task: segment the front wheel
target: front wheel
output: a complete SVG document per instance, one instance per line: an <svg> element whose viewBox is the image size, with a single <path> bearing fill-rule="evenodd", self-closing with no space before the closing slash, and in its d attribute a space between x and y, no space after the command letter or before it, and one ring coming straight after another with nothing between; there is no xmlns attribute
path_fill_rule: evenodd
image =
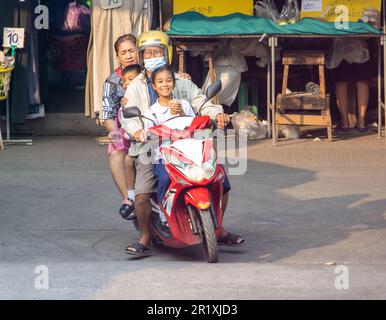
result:
<svg viewBox="0 0 386 320"><path fill-rule="evenodd" d="M217 241L213 224L213 221L209 209L205 210L199 210L199 218L201 225L200 235L202 242L202 247L205 255L209 263L216 263L218 260L218 250Z"/></svg>

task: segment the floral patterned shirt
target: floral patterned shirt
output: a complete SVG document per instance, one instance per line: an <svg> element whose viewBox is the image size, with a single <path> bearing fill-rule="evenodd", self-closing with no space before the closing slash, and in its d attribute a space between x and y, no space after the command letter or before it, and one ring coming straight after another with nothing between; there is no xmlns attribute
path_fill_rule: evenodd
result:
<svg viewBox="0 0 386 320"><path fill-rule="evenodd" d="M121 74L121 68L117 68L105 81L103 88L102 113L102 120L114 119L117 117L118 111L121 105L120 102L123 97L124 97L125 91Z"/></svg>

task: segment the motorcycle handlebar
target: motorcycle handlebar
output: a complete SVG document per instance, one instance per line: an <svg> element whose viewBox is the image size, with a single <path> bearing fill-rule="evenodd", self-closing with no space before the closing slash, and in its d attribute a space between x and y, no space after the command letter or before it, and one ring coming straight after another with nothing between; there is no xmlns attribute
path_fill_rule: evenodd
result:
<svg viewBox="0 0 386 320"><path fill-rule="evenodd" d="M147 136L145 140L141 142L145 142L153 140L159 139L156 135L152 134L147 134ZM215 119L211 120L212 125L215 127L217 127L218 123L219 122ZM133 143L138 142L138 141L132 137L128 140ZM224 128L220 128L223 130L225 130L225 126Z"/></svg>

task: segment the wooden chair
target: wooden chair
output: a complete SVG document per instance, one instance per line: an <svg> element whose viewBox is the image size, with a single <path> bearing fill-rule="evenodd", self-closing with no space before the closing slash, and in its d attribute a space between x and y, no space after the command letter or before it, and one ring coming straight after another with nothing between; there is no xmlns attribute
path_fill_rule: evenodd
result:
<svg viewBox="0 0 386 320"><path fill-rule="evenodd" d="M283 81L281 94L278 94L276 106L274 128L276 133L274 142L276 143L278 138L279 130L280 125L316 126L326 127L327 131L328 141L332 141L332 126L330 110L330 96L326 93L324 67L325 63L325 54L321 51L290 51L283 53L282 62L284 66ZM287 94L288 77L290 65L317 65L319 70L319 79L320 93L296 92Z"/></svg>

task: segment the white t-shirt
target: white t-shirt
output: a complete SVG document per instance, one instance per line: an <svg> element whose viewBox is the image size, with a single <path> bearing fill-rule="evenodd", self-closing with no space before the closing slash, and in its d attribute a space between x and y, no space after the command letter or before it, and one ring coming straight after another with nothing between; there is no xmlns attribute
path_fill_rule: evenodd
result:
<svg viewBox="0 0 386 320"><path fill-rule="evenodd" d="M145 131L154 126L161 124L165 122L171 118L175 117L177 115L172 115L169 107L162 106L158 101L154 104L148 109L144 112L144 116L148 118L153 120L156 124L144 118L144 123ZM184 114L187 116L196 116L190 104L187 100L180 100ZM154 151L153 158L154 161L158 161L161 157L158 144L157 146L151 146ZM166 145L170 143L170 140L162 144Z"/></svg>
<svg viewBox="0 0 386 320"><path fill-rule="evenodd" d="M145 111L144 116L153 120L156 124L150 121L145 120L145 130L149 129L149 128L163 123L170 119L171 118L176 116L172 115L169 107L163 106L157 101L157 102L151 106L150 107L150 108ZM187 100L180 100L184 114L187 116L195 116L195 114L190 104Z"/></svg>

